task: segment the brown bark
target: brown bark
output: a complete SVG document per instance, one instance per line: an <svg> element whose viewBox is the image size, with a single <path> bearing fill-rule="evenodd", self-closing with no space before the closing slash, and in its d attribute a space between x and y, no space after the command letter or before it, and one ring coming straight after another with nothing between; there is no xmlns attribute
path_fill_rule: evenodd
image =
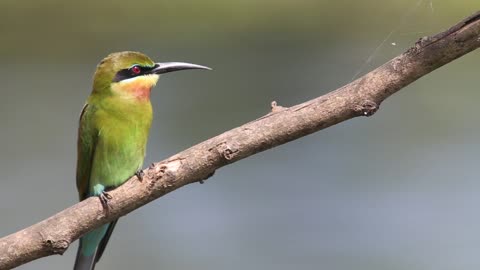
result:
<svg viewBox="0 0 480 270"><path fill-rule="evenodd" d="M391 95L412 82L447 63L480 47L480 12L477 12L446 31L433 36L420 39L414 46L385 64L353 82L323 96L289 108L281 107L272 102L272 112L256 120L212 138L151 166L144 171L145 175L142 181L134 177L120 187L110 192L109 209L108 214L103 208L98 198L94 197L83 201L45 220L20 231L0 239L0 269L9 269L39 258L54 254L62 254L71 243L90 230L128 213L145 204L187 184L202 181L210 176L218 169L226 165L273 147L283 144L357 116L369 116L377 111L381 102Z"/></svg>

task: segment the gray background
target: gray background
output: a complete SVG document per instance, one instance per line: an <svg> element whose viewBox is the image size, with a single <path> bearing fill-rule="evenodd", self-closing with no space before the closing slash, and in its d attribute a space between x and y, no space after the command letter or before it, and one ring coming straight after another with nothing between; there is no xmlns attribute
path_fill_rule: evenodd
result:
<svg viewBox="0 0 480 270"><path fill-rule="evenodd" d="M0 4L0 94L0 235L6 235L37 222L75 203L77 199L74 176L75 171L77 118L91 87L91 77L98 62L111 51L140 50L158 61L187 61L214 67L214 72L180 72L163 76L151 95L155 117L145 164L163 159L181 150L267 113L272 99L286 107L319 96L348 82L391 30L395 30L360 72L364 73L403 51L420 37L440 32L478 9L478 1L419 0L317 1L310 0L216 1L85 1L74 3L62 1L24 1L2 0ZM97 269L410 269L477 269L480 265L480 229L478 165L480 126L478 115L480 54L474 52L419 80L383 103L380 111L371 118L358 118L236 163L220 170L203 185L193 184L172 193L122 218ZM52 256L24 265L19 269L70 269L73 265L76 243L62 256Z"/></svg>

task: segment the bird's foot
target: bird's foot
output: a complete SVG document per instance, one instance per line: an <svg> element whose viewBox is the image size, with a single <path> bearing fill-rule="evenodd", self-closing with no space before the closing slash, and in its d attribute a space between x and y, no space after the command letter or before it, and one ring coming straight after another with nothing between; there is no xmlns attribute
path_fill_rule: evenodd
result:
<svg viewBox="0 0 480 270"><path fill-rule="evenodd" d="M99 198L104 209L108 212L109 208L108 201L113 198L110 194L104 191L99 195Z"/></svg>
<svg viewBox="0 0 480 270"><path fill-rule="evenodd" d="M145 172L144 174L143 170L139 170L135 172L135 174L140 182L144 181L143 180L144 175L145 177Z"/></svg>

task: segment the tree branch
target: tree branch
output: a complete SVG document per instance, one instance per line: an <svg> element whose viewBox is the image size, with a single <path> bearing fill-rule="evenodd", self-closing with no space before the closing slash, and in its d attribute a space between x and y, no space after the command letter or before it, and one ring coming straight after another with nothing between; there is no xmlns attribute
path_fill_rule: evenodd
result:
<svg viewBox="0 0 480 270"><path fill-rule="evenodd" d="M289 108L279 107L272 101L272 112L256 120L212 138L175 155L161 162L153 164L144 171L145 175L141 181L135 176L118 188L108 193L113 197L108 203L110 207L108 214L104 211L100 199L93 197L85 200L45 220L20 231L0 239L0 269L9 269L42 257L65 252L71 243L90 230L128 213L162 196L187 184L202 181L210 176L218 169L226 165L268 149L299 138L357 116L370 116L377 111L381 102L402 88L432 71L480 47L480 10L446 31L431 37L424 37L404 53L396 57L380 67L353 82L323 96Z"/></svg>

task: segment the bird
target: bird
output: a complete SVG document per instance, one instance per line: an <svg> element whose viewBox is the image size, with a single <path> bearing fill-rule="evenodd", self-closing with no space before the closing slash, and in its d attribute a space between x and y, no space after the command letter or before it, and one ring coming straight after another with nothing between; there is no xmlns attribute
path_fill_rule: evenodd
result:
<svg viewBox="0 0 480 270"><path fill-rule="evenodd" d="M172 62L156 63L143 53L131 51L124 51L110 54L99 63L94 74L92 90L80 114L77 145L77 157L76 184L80 201L93 196L99 197L102 204L108 211L108 200L111 196L106 192L119 186L135 175L142 177L141 170L145 155L147 142L152 120L152 106L150 100L151 89L155 86L161 74L182 70L195 69L212 70L208 67L184 62ZM74 270L93 270L103 253L118 219L108 223L81 236L74 266Z"/></svg>

